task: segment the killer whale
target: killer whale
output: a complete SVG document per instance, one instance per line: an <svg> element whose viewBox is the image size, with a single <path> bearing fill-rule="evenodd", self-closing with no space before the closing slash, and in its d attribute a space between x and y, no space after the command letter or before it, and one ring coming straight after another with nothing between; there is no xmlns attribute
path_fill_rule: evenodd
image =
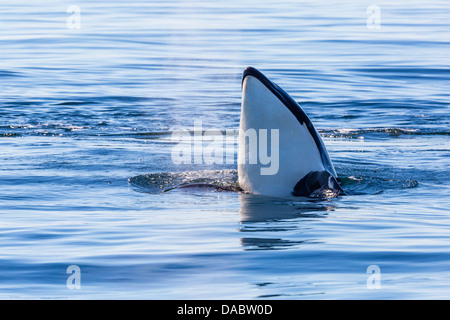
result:
<svg viewBox="0 0 450 320"><path fill-rule="evenodd" d="M238 180L240 188L248 193L277 196L334 197L344 193L338 181L337 175L321 137L309 118L297 102L280 87L255 68L247 67L244 71L242 77L242 84L241 115L239 129L238 146ZM275 130L278 135L278 141L272 143L270 150L275 150L279 152L278 169L274 174L261 174L261 168L265 167L265 163L250 161L256 158L253 153L258 152L256 148L249 148L248 130ZM265 150L269 150L266 145Z"/></svg>

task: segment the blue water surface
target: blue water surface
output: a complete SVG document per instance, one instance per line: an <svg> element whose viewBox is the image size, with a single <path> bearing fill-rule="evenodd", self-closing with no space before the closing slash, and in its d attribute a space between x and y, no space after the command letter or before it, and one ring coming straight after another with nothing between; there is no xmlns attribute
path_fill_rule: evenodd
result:
<svg viewBox="0 0 450 320"><path fill-rule="evenodd" d="M447 1L284 1L28 1L4 0L0 12L0 299L450 299L450 217L449 213L450 121L450 9ZM273 197L198 189L171 189L180 183L205 182L231 186L237 185L237 162L175 164L172 157L174 132L205 135L212 129L236 134L239 125L242 71L249 65L258 68L299 102L322 136L348 196L325 200ZM73 279L66 269L72 265L79 266L80 278ZM235 156L235 144L228 151Z"/></svg>

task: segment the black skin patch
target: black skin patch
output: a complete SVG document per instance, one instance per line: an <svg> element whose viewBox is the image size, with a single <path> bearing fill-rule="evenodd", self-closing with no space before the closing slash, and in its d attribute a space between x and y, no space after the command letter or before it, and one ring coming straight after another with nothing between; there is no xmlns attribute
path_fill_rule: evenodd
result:
<svg viewBox="0 0 450 320"><path fill-rule="evenodd" d="M345 194L342 189L335 177L327 171L311 171L296 184L292 193L293 196L299 196L315 198L325 198L336 197L339 195Z"/></svg>

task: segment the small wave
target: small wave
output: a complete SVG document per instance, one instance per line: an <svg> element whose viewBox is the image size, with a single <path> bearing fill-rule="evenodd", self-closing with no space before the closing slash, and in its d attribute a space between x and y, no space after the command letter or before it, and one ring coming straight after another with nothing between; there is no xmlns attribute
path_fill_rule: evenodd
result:
<svg viewBox="0 0 450 320"><path fill-rule="evenodd" d="M138 188L138 191L149 193L159 193L168 191L176 187L196 183L213 184L222 187L238 187L237 178L237 170L202 170L200 171L172 172L162 173L154 173L135 176L128 179L128 183L133 186Z"/></svg>
<svg viewBox="0 0 450 320"><path fill-rule="evenodd" d="M8 71L4 70L0 70L0 78L11 77L17 77L21 76L21 74L17 72Z"/></svg>
<svg viewBox="0 0 450 320"><path fill-rule="evenodd" d="M67 101L55 103L52 105L59 106L78 106L89 105L98 104L98 102L94 101L86 100L88 101Z"/></svg>
<svg viewBox="0 0 450 320"><path fill-rule="evenodd" d="M397 189L407 189L419 187L419 181L413 178L413 173L403 170L393 170L388 168L376 169L362 168L364 169L352 169L349 173L340 175L340 180L342 187L348 195L380 194L388 190Z"/></svg>
<svg viewBox="0 0 450 320"><path fill-rule="evenodd" d="M392 136L409 135L450 135L450 131L446 130L432 129L427 130L423 129L409 128L370 128L362 129L348 128L344 128L328 130L321 130L320 132L323 136L331 138L358 138L370 135L386 135L392 137Z"/></svg>
<svg viewBox="0 0 450 320"><path fill-rule="evenodd" d="M380 67L358 68L348 68L344 70L348 71L374 77L386 79L393 79L391 78L400 79L415 79L420 78L423 80L424 78L428 79L437 80L447 80L450 75L450 68L435 68L415 66L407 66L403 67Z"/></svg>
<svg viewBox="0 0 450 320"><path fill-rule="evenodd" d="M129 178L128 182L131 186L135 187L136 191L154 194L166 192L178 187L190 184L211 184L220 187L231 189L239 189L237 170L201 170L199 171L173 172L144 174ZM387 190L396 189L404 189L415 188L419 186L419 181L415 179L412 172L385 168L380 169L366 168L356 168L352 167L340 168L338 174L342 186L347 195L379 194Z"/></svg>
<svg viewBox="0 0 450 320"><path fill-rule="evenodd" d="M48 136L61 136L65 135L69 133L82 132L84 135L86 130L91 130L94 128L91 126L74 125L69 123L39 123L33 124L25 123L23 124L16 124L6 125L0 126L0 135L5 137L18 136Z"/></svg>

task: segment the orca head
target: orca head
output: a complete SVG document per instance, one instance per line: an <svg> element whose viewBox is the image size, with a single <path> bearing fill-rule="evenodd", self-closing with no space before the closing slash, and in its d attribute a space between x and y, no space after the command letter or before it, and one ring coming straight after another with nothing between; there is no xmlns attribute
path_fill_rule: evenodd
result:
<svg viewBox="0 0 450 320"><path fill-rule="evenodd" d="M242 99L239 135L238 170L238 179L241 188L249 193L279 196L301 195L295 189L298 183L311 172L327 172L341 188L336 180L337 176L321 137L304 111L283 89L271 81L259 71L251 66L244 70L242 80ZM325 187L325 181L320 180L321 187Z"/></svg>

